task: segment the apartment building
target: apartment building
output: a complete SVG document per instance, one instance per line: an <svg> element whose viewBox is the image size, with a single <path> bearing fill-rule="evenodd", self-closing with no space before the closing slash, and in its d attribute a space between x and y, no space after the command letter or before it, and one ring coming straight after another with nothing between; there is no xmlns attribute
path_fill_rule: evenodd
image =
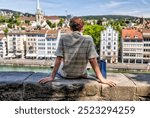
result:
<svg viewBox="0 0 150 118"><path fill-rule="evenodd" d="M143 39L142 32L136 29L126 28L128 29L122 29L122 37L121 41L122 53L122 63L143 63L143 50L144 46L143 43Z"/></svg>
<svg viewBox="0 0 150 118"><path fill-rule="evenodd" d="M107 29L101 32L101 36L100 51L100 58L102 59L106 59L108 63L117 63L118 61L118 35L119 35L117 31L115 30L110 26L109 26L106 28Z"/></svg>
<svg viewBox="0 0 150 118"><path fill-rule="evenodd" d="M37 51L38 55L37 58L49 58L51 59L56 57L55 54L58 44L60 37L60 31L58 30L47 30L46 34L45 35L45 39L38 39L37 47Z"/></svg>
<svg viewBox="0 0 150 118"><path fill-rule="evenodd" d="M143 44L144 42L143 47L143 63L150 63L150 29L143 29L143 37L144 41Z"/></svg>
<svg viewBox="0 0 150 118"><path fill-rule="evenodd" d="M4 34L1 33L0 36L0 58L5 58L6 56L6 36L5 38Z"/></svg>
<svg viewBox="0 0 150 118"><path fill-rule="evenodd" d="M10 32L7 34L7 38L5 37L4 39L4 34L0 34L0 54L2 58L23 58L40 59L51 59L56 57L55 54L57 47L59 42L60 36L65 34L71 32L68 28L62 28L64 29L55 30L51 30L45 29L28 31L22 32L24 31L19 32L19 31Z"/></svg>
<svg viewBox="0 0 150 118"><path fill-rule="evenodd" d="M21 32L17 31L18 32L9 32L7 36L7 48L6 46L7 50L7 56L5 57L10 58L16 58L14 57L24 58L25 54L25 52L24 43L26 39L26 35L25 32Z"/></svg>
<svg viewBox="0 0 150 118"><path fill-rule="evenodd" d="M41 29L43 30L38 30L31 32L27 33L26 48L26 58L30 58L43 59L43 58L46 59L46 58L49 59L57 57L55 55L55 54L58 44L60 37L60 31L58 30L49 30Z"/></svg>

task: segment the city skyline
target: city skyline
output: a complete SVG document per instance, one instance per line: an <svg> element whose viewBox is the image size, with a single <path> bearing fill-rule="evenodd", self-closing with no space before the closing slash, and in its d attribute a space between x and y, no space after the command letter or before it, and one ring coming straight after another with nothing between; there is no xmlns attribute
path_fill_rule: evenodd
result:
<svg viewBox="0 0 150 118"><path fill-rule="evenodd" d="M149 4L150 6L150 0L125 0L127 1L121 0L101 0L103 1L95 0L75 0L77 1L71 0L56 0L58 1L50 0L40 0L40 7L46 15L63 15L70 14L74 16L78 16L95 15L129 15L133 16L146 17L150 18L150 9ZM36 8L36 1L38 0L26 0L20 1L22 0L16 0L15 2L12 0L1 0L0 9L8 9L18 11L25 13L27 12L30 13L35 14Z"/></svg>

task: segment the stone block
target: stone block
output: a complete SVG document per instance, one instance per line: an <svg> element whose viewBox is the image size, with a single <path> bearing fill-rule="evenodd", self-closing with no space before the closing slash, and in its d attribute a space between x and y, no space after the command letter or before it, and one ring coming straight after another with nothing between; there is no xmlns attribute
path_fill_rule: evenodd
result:
<svg viewBox="0 0 150 118"><path fill-rule="evenodd" d="M23 87L23 83L25 79L29 77L32 73L33 72L0 72L0 100L3 101L16 101L23 100L22 95Z"/></svg>
<svg viewBox="0 0 150 118"><path fill-rule="evenodd" d="M76 98L88 96L92 96L99 95L100 85L99 83L93 80L83 79L71 79L73 80L67 79L59 79L57 78L53 81L43 85L38 83L38 80L44 77L48 76L48 74L39 73L35 73L27 79L24 83L24 90L23 94L24 100L26 100L38 98L42 98L55 99L53 98L60 99L58 98L63 99Z"/></svg>
<svg viewBox="0 0 150 118"><path fill-rule="evenodd" d="M135 100L136 96L135 95L136 91L136 87L132 81L122 74L120 73L114 74L116 73L109 73L107 79L110 79L116 81L117 83L116 87L111 87L107 85L103 84L102 87L102 94L103 100L119 101L128 101Z"/></svg>
<svg viewBox="0 0 150 118"><path fill-rule="evenodd" d="M136 86L136 98L137 100L141 100L141 98L145 98L143 99L147 100L145 99L149 100L150 98L150 74L125 74L127 77L131 79Z"/></svg>

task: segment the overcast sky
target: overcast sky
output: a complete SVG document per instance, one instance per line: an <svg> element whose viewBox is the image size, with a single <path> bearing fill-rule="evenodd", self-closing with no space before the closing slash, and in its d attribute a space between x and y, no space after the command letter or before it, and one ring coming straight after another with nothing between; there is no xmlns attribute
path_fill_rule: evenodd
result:
<svg viewBox="0 0 150 118"><path fill-rule="evenodd" d="M40 5L41 9L45 12L45 15L66 15L66 10L68 14L72 14L74 16L93 15L130 15L144 17L149 17L150 19L150 0L40 0ZM19 11L26 13L25 12L33 13L34 14L36 10L36 1L38 0L0 0L0 9L7 9Z"/></svg>

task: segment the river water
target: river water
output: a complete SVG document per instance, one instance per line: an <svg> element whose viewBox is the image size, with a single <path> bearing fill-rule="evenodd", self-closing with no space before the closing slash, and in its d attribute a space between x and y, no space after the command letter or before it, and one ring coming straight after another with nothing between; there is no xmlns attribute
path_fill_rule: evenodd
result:
<svg viewBox="0 0 150 118"><path fill-rule="evenodd" d="M3 66L5 65L0 65L0 72L9 72L13 71L18 72L35 72L50 73L52 70L52 68L48 67L35 67L21 66L9 66L7 65ZM88 75L89 74L93 74L94 73L93 70L87 70Z"/></svg>
<svg viewBox="0 0 150 118"><path fill-rule="evenodd" d="M4 66L0 65L0 72L8 72L12 71L19 72L39 72L46 73L50 73L52 69L47 67L33 67L19 66Z"/></svg>

